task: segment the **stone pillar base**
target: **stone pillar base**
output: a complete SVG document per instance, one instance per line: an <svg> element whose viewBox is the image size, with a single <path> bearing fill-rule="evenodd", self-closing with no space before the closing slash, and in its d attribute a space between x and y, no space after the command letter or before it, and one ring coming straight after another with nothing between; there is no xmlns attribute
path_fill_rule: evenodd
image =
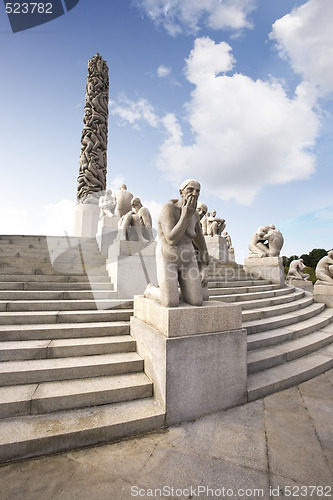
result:
<svg viewBox="0 0 333 500"><path fill-rule="evenodd" d="M284 268L282 262L282 258L278 257L265 257L261 258L255 257L247 257L244 262L244 270L254 278L259 278L267 280L275 284L284 285Z"/></svg>
<svg viewBox="0 0 333 500"><path fill-rule="evenodd" d="M146 374L153 380L155 397L166 413L166 423L169 425L191 420L211 413L229 408L246 402L247 394L247 331L241 328L241 305L209 301L198 307L182 303L179 307L165 308L141 296L135 296L134 301L134 315L131 319L131 334L137 341L137 351L144 358Z"/></svg>
<svg viewBox="0 0 333 500"><path fill-rule="evenodd" d="M149 242L145 243L134 241L116 241L108 248L108 257L106 263L107 270L115 289L118 298L131 298L135 295L142 295L149 282L157 286L156 263L155 250L156 252L156 242Z"/></svg>
<svg viewBox="0 0 333 500"><path fill-rule="evenodd" d="M109 246L113 243L116 238L118 234L118 223L121 217L117 216L109 217L105 216L98 221L97 232L96 237L97 243L102 255L108 256L108 250Z"/></svg>
<svg viewBox="0 0 333 500"><path fill-rule="evenodd" d="M314 286L313 297L314 301L322 303L325 303L327 307L332 308L333 306L333 285L327 284L319 284L316 282Z"/></svg>
<svg viewBox="0 0 333 500"><path fill-rule="evenodd" d="M287 276L286 280L286 284L287 284L303 289L308 292L312 293L314 287L312 282L307 280L297 279L299 278L294 278L290 277L289 279Z"/></svg>
<svg viewBox="0 0 333 500"><path fill-rule="evenodd" d="M221 236L218 235L214 236L205 236L205 239L208 251L209 256L219 261L225 262L229 262L229 255L227 243L225 238Z"/></svg>
<svg viewBox="0 0 333 500"><path fill-rule="evenodd" d="M80 203L75 206L75 209L74 236L81 237L95 238L97 230L98 221L99 219L100 209L97 204L84 203Z"/></svg>

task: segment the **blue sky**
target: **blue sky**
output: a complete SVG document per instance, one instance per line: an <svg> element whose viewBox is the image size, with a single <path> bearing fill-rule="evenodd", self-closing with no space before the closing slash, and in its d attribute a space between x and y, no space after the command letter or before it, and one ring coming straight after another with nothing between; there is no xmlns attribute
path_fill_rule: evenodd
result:
<svg viewBox="0 0 333 500"><path fill-rule="evenodd" d="M159 206L177 195L180 182L189 176L198 179L202 185L201 200L225 219L235 248L237 262L243 262L251 236L259 226L274 223L286 238L282 255L307 253L313 248L332 248L333 210L332 190L333 124L332 112L333 70L333 1L326 0L80 0L79 4L65 15L39 27L13 34L5 12L4 4L0 2L1 117L1 163L2 195L0 201L0 234L63 234L64 230L71 231L76 191L88 59L99 52L107 62L110 70L110 106L108 160L108 185L116 189L124 181L129 190L139 196L151 210L155 224Z"/></svg>

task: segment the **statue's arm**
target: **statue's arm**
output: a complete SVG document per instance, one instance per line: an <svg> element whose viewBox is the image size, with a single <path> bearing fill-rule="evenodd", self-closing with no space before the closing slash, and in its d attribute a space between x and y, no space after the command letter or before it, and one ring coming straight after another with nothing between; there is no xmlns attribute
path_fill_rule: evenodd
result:
<svg viewBox="0 0 333 500"><path fill-rule="evenodd" d="M163 234L166 240L170 245L175 246L177 245L184 235L185 233L188 221L188 216L186 216L186 211L182 210L179 220L177 222L177 209L173 203L169 203L163 206L160 213L159 221Z"/></svg>

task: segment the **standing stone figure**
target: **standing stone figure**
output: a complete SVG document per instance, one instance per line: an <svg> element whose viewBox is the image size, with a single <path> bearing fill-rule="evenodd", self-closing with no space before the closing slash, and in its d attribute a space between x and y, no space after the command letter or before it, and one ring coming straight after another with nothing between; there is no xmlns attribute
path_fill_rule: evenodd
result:
<svg viewBox="0 0 333 500"><path fill-rule="evenodd" d="M111 217L114 215L115 203L115 201L112 195L112 191L111 189L107 189L105 195L100 197L99 200L100 214L100 218L101 220L104 216Z"/></svg>
<svg viewBox="0 0 333 500"><path fill-rule="evenodd" d="M317 264L315 272L317 280L315 284L318 285L322 284L326 285L330 284L333 285L333 250L328 252L327 256L323 257Z"/></svg>
<svg viewBox="0 0 333 500"><path fill-rule="evenodd" d="M142 205L140 198L134 197L131 202L132 210L122 217L119 223L119 227L118 240L136 240L140 242L144 242L153 241L154 239L152 231L152 220L151 215L148 209ZM131 228L135 230L131 235Z"/></svg>
<svg viewBox="0 0 333 500"><path fill-rule="evenodd" d="M116 191L115 195L114 195L116 203L115 211L115 215L121 217L125 215L132 210L132 207L131 202L134 196L131 192L127 191L127 187L124 183L120 188L120 190Z"/></svg>
<svg viewBox="0 0 333 500"><path fill-rule="evenodd" d="M185 180L179 190L180 200L172 200L163 206L160 213L158 223L158 242L156 250L157 276L159 287L148 284L144 296L153 300L165 307L174 307L179 305L179 285L182 300L190 305L201 306L204 298L203 286L204 286L203 271L209 263L208 253L200 222L199 214L197 210L197 202L200 192L200 184L194 180ZM200 253L201 270L200 270L194 244Z"/></svg>
<svg viewBox="0 0 333 500"><path fill-rule="evenodd" d="M106 185L107 157L108 125L108 103L109 87L108 66L98 53L94 57L89 60L84 113L84 125L81 140L80 166L79 171L77 191L77 203L87 203L98 204L100 192L105 191Z"/></svg>
<svg viewBox="0 0 333 500"><path fill-rule="evenodd" d="M226 226L225 220L220 218L216 218L216 212L214 209L211 213L211 215L206 217L207 221L207 235L212 236L221 235Z"/></svg>
<svg viewBox="0 0 333 500"><path fill-rule="evenodd" d="M303 272L306 266L304 263L303 259L294 259L290 264L288 273L286 278L288 282L289 281L295 278L301 280L308 281L308 279L310 275L306 273Z"/></svg>

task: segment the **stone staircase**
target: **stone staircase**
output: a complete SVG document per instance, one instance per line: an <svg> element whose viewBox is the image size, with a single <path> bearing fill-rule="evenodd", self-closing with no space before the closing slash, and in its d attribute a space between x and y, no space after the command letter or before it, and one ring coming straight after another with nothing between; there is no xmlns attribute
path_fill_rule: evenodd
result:
<svg viewBox="0 0 333 500"><path fill-rule="evenodd" d="M42 454L115 439L163 426L164 414L154 400L152 383L144 373L142 360L136 352L136 343L129 333L129 319L132 313L132 300L122 301L115 299L110 280L106 273L105 264L98 251L96 242L89 240L37 237L1 236L0 242L0 461Z"/></svg>
<svg viewBox="0 0 333 500"><path fill-rule="evenodd" d="M293 386L318 375L333 367L333 309L326 308L324 304L314 302L312 294L289 285L282 287L263 280L251 279L239 265L220 265L216 263L209 269L209 289L210 299L239 303L242 307L243 327L247 329L248 337L248 402Z"/></svg>
<svg viewBox="0 0 333 500"><path fill-rule="evenodd" d="M143 361L137 353L134 339L130 336L129 321L132 311L132 299L117 300L95 241L73 238L26 236L0 236L0 461L39 455L112 440L162 427L164 423L164 413L154 400L152 383L144 373ZM280 286L249 277L240 265L213 263L209 269L209 291L211 299L238 303L242 305L243 326L248 330L248 401L254 400L304 381L333 367L333 310L314 302L311 294L291 286Z"/></svg>

